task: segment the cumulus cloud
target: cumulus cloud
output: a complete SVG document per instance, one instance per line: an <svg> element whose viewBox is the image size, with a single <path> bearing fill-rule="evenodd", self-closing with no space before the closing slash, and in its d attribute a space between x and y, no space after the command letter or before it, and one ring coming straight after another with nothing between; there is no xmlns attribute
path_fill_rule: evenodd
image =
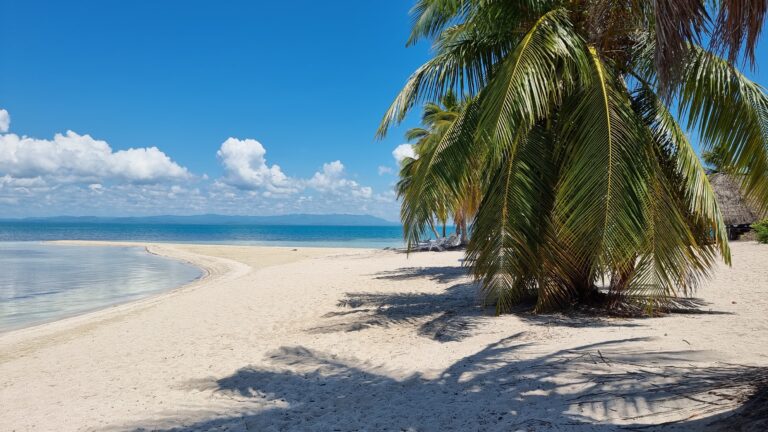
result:
<svg viewBox="0 0 768 432"><path fill-rule="evenodd" d="M398 206L391 193L381 194L374 192L370 198L357 197L350 193L321 193L309 187L302 193L267 198L259 191L242 190L229 186L216 187L211 183L194 178L182 185L162 184L133 184L129 183L109 184L62 184L51 187L38 184L31 179L6 181L0 176L0 214L6 217L77 215L113 216L117 215L198 214L212 213L240 215L268 215L292 213L309 213L313 214L342 213L358 214L367 213L395 221L398 216Z"/></svg>
<svg viewBox="0 0 768 432"><path fill-rule="evenodd" d="M295 181L286 176L278 165L269 166L266 161L266 150L259 141L252 139L245 139L229 138L221 146L217 154L223 165L226 173L222 181L227 184L242 189L252 190L263 189L268 193L283 194L293 193L298 191Z"/></svg>
<svg viewBox="0 0 768 432"><path fill-rule="evenodd" d="M163 208L164 203L156 201L150 202L152 194L144 194L148 190L165 190L174 182L195 180L187 170L175 162L156 147L138 148L114 151L107 142L68 131L48 139L41 139L9 133L0 133L0 210L3 214L19 216L61 214L109 214L144 213ZM0 129L6 132L10 121L7 111L0 110Z"/></svg>
<svg viewBox="0 0 768 432"><path fill-rule="evenodd" d="M288 176L279 165L267 163L265 147L256 140L231 138L222 143L217 154L224 171L222 177L194 176L156 147L113 150L106 141L69 131L55 135L52 139L41 139L7 133L10 121L7 111L0 109L0 213L8 217L58 215L126 215L219 213L227 214L334 213L366 213L396 219L397 207L391 193L381 194L353 179L339 160L326 163L311 176ZM394 172L393 168L382 166L384 174Z"/></svg>
<svg viewBox="0 0 768 432"><path fill-rule="evenodd" d="M338 160L332 162L323 164L322 172L316 172L313 177L309 180L308 184L315 189L322 191L328 191L339 186L339 180L345 180L341 178L344 170L344 165Z"/></svg>
<svg viewBox="0 0 768 432"><path fill-rule="evenodd" d="M307 181L307 185L316 190L322 192L328 192L338 194L349 194L353 197L360 198L370 198L373 192L371 187L362 186L355 181L346 178L344 174L344 165L338 160L332 162L323 164L322 171L316 172L312 178Z"/></svg>
<svg viewBox="0 0 768 432"><path fill-rule="evenodd" d="M378 169L378 174L380 175L391 174L393 173L393 169L391 167L387 166L379 166Z"/></svg>
<svg viewBox="0 0 768 432"><path fill-rule="evenodd" d="M7 110L3 109L0 109L0 133L4 133L8 132L10 125L10 116Z"/></svg>
<svg viewBox="0 0 768 432"><path fill-rule="evenodd" d="M227 187L231 187L252 192L252 196L257 193L266 198L275 198L309 189L324 194L333 194L353 198L368 199L373 196L372 188L361 185L354 180L347 178L344 165L338 160L323 164L322 170L317 172L309 179L290 177L283 172L278 164L268 165L266 158L266 149L258 140L229 138L221 146L217 154L225 170L225 175L213 185L217 188L223 190ZM225 193L234 193L230 191Z"/></svg>
<svg viewBox="0 0 768 432"><path fill-rule="evenodd" d="M107 142L95 139L88 135L81 135L68 130L65 134L56 134L52 140L39 139L13 134L0 134L0 172L15 178L37 178L51 179L57 182L87 182L94 183L104 180L119 180L137 183L149 183L174 179L182 179L189 176L187 169L180 166L156 147L141 148L113 151Z"/></svg>
<svg viewBox="0 0 768 432"><path fill-rule="evenodd" d="M2 177L0 177L0 188L25 189L35 189L48 188L48 186L44 180L40 177L24 178L16 178L6 174Z"/></svg>
<svg viewBox="0 0 768 432"><path fill-rule="evenodd" d="M398 164L399 164L406 158L415 158L415 152L412 144L401 144L393 150L392 154Z"/></svg>

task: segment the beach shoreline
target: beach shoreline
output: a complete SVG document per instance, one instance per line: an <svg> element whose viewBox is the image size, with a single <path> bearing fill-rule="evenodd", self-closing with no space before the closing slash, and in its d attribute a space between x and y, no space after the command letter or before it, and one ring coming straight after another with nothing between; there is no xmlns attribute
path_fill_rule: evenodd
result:
<svg viewBox="0 0 768 432"><path fill-rule="evenodd" d="M53 245L124 247L142 247L146 253L181 262L194 266L202 272L201 276L192 281L167 290L151 294L142 298L110 304L81 312L77 312L44 322L0 332L0 344L6 338L10 339L19 338L37 337L39 333L44 334L49 330L53 332L106 318L113 314L127 313L134 309L138 309L163 301L165 297L176 295L185 290L195 289L206 284L211 277L217 278L224 276L228 273L243 271L242 265L236 261L219 258L213 260L203 255L185 253L173 246L216 246L218 245L127 241L77 240L54 240L42 242ZM251 246L257 248L282 250L289 249L298 249L280 246ZM230 267L225 269L220 268L222 264ZM343 249L341 248L321 248L325 249ZM302 248L313 250L317 248Z"/></svg>
<svg viewBox="0 0 768 432"><path fill-rule="evenodd" d="M98 306L88 309L62 315L45 321L22 325L18 327L7 329L0 329L0 337L8 333L31 329L65 320L92 314L111 309L120 307L147 300L150 300L168 293L185 288L198 282L201 282L210 275L210 271L208 267L200 265L188 260L174 257L168 254L155 250L155 243L100 241L57 240L55 241L41 241L45 244L70 246L135 247L142 247L145 253L187 264L194 267L200 271L200 276L190 281L165 290L158 291L136 299L125 300Z"/></svg>
<svg viewBox="0 0 768 432"><path fill-rule="evenodd" d="M682 430L703 430L703 424L736 407L733 403L710 412L710 406L673 393L691 388L691 382L713 382L713 375L686 381L685 377L737 366L768 367L768 321L763 312L768 304L768 274L759 266L768 260L768 248L751 243L734 244L734 267L719 266L713 279L697 294L707 303L698 312L651 319L618 319L525 314L497 316L479 305L476 287L461 266L462 252L401 253L371 249L264 247L106 242L115 245L143 245L153 252L205 268L208 275L190 284L154 296L59 321L0 334L0 430L114 431L133 430L495 430L612 431L624 426L684 421Z"/></svg>

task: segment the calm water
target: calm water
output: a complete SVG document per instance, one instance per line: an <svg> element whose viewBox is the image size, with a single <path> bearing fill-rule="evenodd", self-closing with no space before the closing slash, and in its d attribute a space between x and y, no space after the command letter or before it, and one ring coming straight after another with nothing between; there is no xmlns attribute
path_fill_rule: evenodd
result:
<svg viewBox="0 0 768 432"><path fill-rule="evenodd" d="M25 222L0 222L0 332L57 319L110 305L133 300L180 286L200 276L200 270L192 266L146 253L142 247L68 246L42 243L51 240L96 240L209 243L291 246L356 247L402 247L401 228L397 226L287 226L127 224Z"/></svg>
<svg viewBox="0 0 768 432"><path fill-rule="evenodd" d="M70 246L47 244L36 242L0 242L0 332L45 322L115 304L137 299L191 282L201 276L201 271L194 266L150 254L140 247Z"/></svg>
<svg viewBox="0 0 768 432"><path fill-rule="evenodd" d="M81 240L97 240L171 242L268 245L283 246L360 247L372 248L403 247L402 228L398 226L278 226L232 225L142 224L70 223L31 222L0 222L0 241Z"/></svg>

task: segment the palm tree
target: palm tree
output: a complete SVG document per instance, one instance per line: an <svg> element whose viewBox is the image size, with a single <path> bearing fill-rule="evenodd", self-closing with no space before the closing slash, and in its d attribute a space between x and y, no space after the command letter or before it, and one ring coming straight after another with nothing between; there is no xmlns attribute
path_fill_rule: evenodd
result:
<svg viewBox="0 0 768 432"><path fill-rule="evenodd" d="M470 97L450 125L404 174L411 195L429 197L436 185L457 191L469 177L483 177L481 198L465 260L500 314L527 297L536 298L535 311L553 310L596 298L602 280L616 297L636 299L649 307L661 306L678 294L692 291L720 257L730 264L730 253L721 214L704 170L680 123L698 133L703 150L722 149L725 163L744 173L743 193L768 207L768 100L762 88L742 75L734 65L740 51L753 60L755 43L768 6L768 0L721 0L708 10L703 0L517 0L419 0L413 10L414 24L409 44L425 38L433 40L434 56L411 76L383 119L378 134L382 137L391 125L402 120L417 102L438 100L452 91ZM410 214L413 200L403 199L403 221L421 220ZM710 47L698 44L704 34L710 34ZM418 240L418 230L411 231L409 240Z"/></svg>
<svg viewBox="0 0 768 432"><path fill-rule="evenodd" d="M401 216L405 227L404 232L406 240L411 247L417 242L428 227L436 237L445 237L447 220L452 216L462 243L466 244L468 237L468 227L478 208L480 192L478 182L471 178L459 183L453 188L438 177L430 176L431 171L427 165L420 162L430 160L429 155L435 152L443 136L460 115L464 105L453 92L447 92L438 103L426 103L422 119L422 127L410 129L406 133L406 140L415 142L414 147L415 158L406 158L401 162L400 180L396 188L397 195L402 201ZM412 182L420 173L427 176L428 185L419 188L414 186L424 184ZM442 235L439 234L434 224L435 218L442 226Z"/></svg>
<svg viewBox="0 0 768 432"><path fill-rule="evenodd" d="M711 150L705 151L702 153L701 158L705 165L711 172L716 173L728 173L732 172L732 169L726 165L725 161L727 157L727 153L720 148L716 148Z"/></svg>

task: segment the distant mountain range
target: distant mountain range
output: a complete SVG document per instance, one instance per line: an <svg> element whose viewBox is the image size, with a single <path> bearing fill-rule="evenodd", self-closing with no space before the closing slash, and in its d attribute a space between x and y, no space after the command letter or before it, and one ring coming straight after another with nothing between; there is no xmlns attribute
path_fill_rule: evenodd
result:
<svg viewBox="0 0 768 432"><path fill-rule="evenodd" d="M216 225L295 225L336 226L394 226L400 224L370 215L332 214L321 215L315 214L292 214L272 216L235 216L211 214L204 215L180 216L170 215L139 217L111 217L77 216L37 217L18 219L3 219L3 221L24 222L82 223L157 224Z"/></svg>

